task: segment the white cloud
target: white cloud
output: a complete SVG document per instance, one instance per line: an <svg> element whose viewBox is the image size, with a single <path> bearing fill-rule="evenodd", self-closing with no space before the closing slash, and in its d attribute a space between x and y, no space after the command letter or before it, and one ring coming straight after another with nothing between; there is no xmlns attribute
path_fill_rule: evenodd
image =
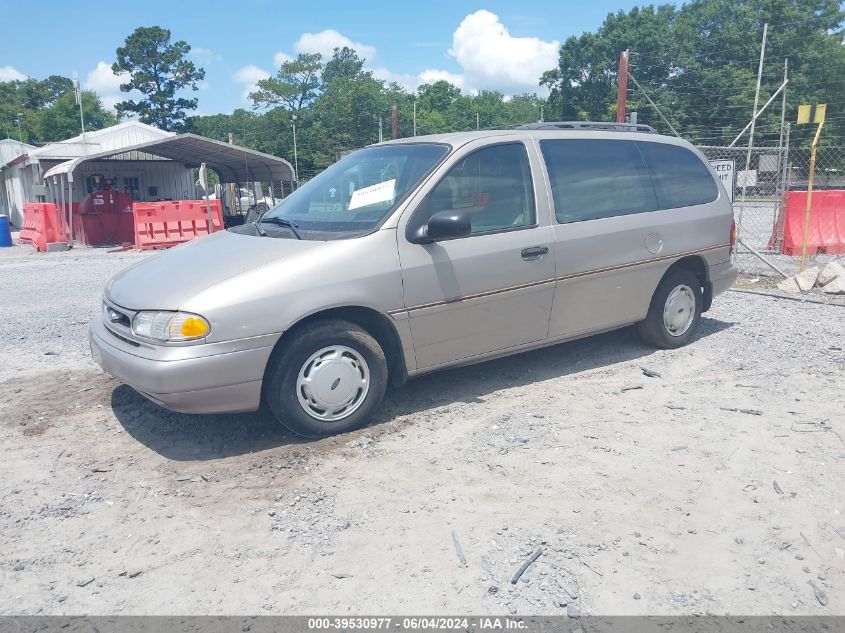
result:
<svg viewBox="0 0 845 633"><path fill-rule="evenodd" d="M114 111L117 103L125 100L129 98L128 95L120 94L121 95L114 94L110 95L105 95L99 96L104 109Z"/></svg>
<svg viewBox="0 0 845 633"><path fill-rule="evenodd" d="M292 56L282 51L279 51L274 54L273 59L274 65L276 68L280 67L283 63L288 62L293 60Z"/></svg>
<svg viewBox="0 0 845 633"><path fill-rule="evenodd" d="M411 74L401 73L395 73L384 67L378 67L369 69L375 78L382 80L389 83L395 82L408 90L414 90L420 84L419 77Z"/></svg>
<svg viewBox="0 0 845 633"><path fill-rule="evenodd" d="M480 89L496 89L509 95L524 91L543 92L538 83L543 72L556 66L560 45L557 40L545 41L536 37L513 37L496 14L486 10L480 10L465 16L453 33L452 46L448 52L458 64L459 72L429 67L418 74L395 72L386 67L369 65L376 56L376 47L356 42L334 29L326 29L316 33L303 33L292 46L295 53L319 53L326 58L330 58L335 48L346 46L353 49L368 62L367 69L378 79L399 84L408 90L415 90L421 85L444 80L471 94L477 94ZM257 66L251 64L236 71L234 81L245 85L244 101L259 80L269 77L269 73ZM278 68L283 62L293 60L292 55L280 50L273 57L274 68ZM410 45L430 47L436 46L437 42L418 42Z"/></svg>
<svg viewBox="0 0 845 633"><path fill-rule="evenodd" d="M120 84L128 81L128 73L122 73L117 75L113 72L110 65L103 61L99 61L96 67L88 73L82 85L84 89L94 91L100 98L105 108L112 110L116 103L136 96L135 91L128 93L122 93L120 90Z"/></svg>
<svg viewBox="0 0 845 633"><path fill-rule="evenodd" d="M242 99L248 102L248 95L256 90L258 81L269 78L270 74L265 70L253 64L250 64L237 70L233 76L234 81L244 85L244 90L242 94Z"/></svg>
<svg viewBox="0 0 845 633"><path fill-rule="evenodd" d="M17 81L22 81L28 78L22 73L15 68L10 65L6 66L0 67L0 81L4 82Z"/></svg>
<svg viewBox="0 0 845 633"><path fill-rule="evenodd" d="M527 90L537 91L539 79L543 72L554 67L557 61L560 44L557 40L545 41L535 37L513 37L496 14L486 10L480 10L466 16L454 32L452 47L449 52L461 67L466 85L478 89L496 89L508 92Z"/></svg>
<svg viewBox="0 0 845 633"><path fill-rule="evenodd" d="M388 82L393 82L397 83L407 90L416 90L421 84L429 84L444 80L462 89L466 88L463 76L443 70L435 69L427 69L416 75L404 73L396 73L384 67L378 67L369 69L375 78Z"/></svg>
<svg viewBox="0 0 845 633"><path fill-rule="evenodd" d="M463 75L452 73L444 70L428 69L420 73L418 77L420 84L430 84L439 81L446 81L462 89L467 88L465 78Z"/></svg>
<svg viewBox="0 0 845 633"><path fill-rule="evenodd" d="M330 58L335 48L349 47L355 50L359 56L370 62L376 57L376 48L372 46L353 41L334 29L328 29L315 33L303 33L293 46L297 53L320 53L325 58Z"/></svg>
<svg viewBox="0 0 845 633"><path fill-rule="evenodd" d="M101 95L111 93L120 92L120 85L128 80L125 74L117 75L113 72L110 65L103 61L99 61L96 67L88 73L83 85L84 89L91 90Z"/></svg>
<svg viewBox="0 0 845 633"><path fill-rule="evenodd" d="M222 56L216 53L211 48L196 47L192 47L189 55L202 64L210 64L216 61L222 61Z"/></svg>
<svg viewBox="0 0 845 633"><path fill-rule="evenodd" d="M473 95L484 89L500 90L507 95L525 91L542 92L538 84L542 73L556 66L560 45L557 40L545 41L536 37L513 37L496 14L485 10L480 10L466 16L454 31L452 46L448 52L456 61L460 68L460 72L429 68L416 75L397 73L383 67L371 69L375 77L387 81L394 81L412 91L422 84L428 84L444 80Z"/></svg>

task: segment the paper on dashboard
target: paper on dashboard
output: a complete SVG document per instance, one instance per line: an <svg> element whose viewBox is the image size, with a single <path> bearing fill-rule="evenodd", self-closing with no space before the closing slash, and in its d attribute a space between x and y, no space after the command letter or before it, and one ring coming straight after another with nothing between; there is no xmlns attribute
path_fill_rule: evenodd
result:
<svg viewBox="0 0 845 633"><path fill-rule="evenodd" d="M394 198L396 178L353 191L348 208L350 211L358 208L392 200Z"/></svg>

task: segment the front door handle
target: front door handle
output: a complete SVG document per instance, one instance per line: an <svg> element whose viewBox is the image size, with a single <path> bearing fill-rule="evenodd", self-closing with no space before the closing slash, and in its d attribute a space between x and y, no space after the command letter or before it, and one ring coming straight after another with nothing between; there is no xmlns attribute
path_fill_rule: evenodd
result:
<svg viewBox="0 0 845 633"><path fill-rule="evenodd" d="M521 251L521 256L523 260L530 261L538 259L544 255L548 254L549 250L548 247L542 246L537 246L533 247L526 248Z"/></svg>

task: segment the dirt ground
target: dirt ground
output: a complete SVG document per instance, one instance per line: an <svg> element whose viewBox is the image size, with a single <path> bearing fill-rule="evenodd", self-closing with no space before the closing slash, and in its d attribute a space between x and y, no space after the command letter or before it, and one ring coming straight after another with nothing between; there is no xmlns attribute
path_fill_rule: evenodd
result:
<svg viewBox="0 0 845 633"><path fill-rule="evenodd" d="M703 320L699 340L679 351L655 351L641 344L630 329L416 380L389 394L384 409L370 427L344 436L308 442L289 437L266 415L189 416L166 412L99 371L86 356L85 324L97 309L104 280L134 257L103 253L86 255L61 253L41 257L24 253L0 261L0 614L490 614L845 614L845 308L730 292L719 298ZM64 320L62 338L46 344L51 319ZM541 554L514 585L510 580L522 563L540 549ZM54 297L12 292L23 282ZM63 292L78 298L71 309L54 298Z"/></svg>

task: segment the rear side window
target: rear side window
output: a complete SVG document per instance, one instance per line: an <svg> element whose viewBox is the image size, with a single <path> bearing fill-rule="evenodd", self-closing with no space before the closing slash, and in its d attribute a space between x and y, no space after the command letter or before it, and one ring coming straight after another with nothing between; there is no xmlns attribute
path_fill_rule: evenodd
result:
<svg viewBox="0 0 845 633"><path fill-rule="evenodd" d="M697 205L714 201L718 195L716 184L707 167L694 153L683 147L658 143L638 142L649 168L656 192L659 208L667 209Z"/></svg>
<svg viewBox="0 0 845 633"><path fill-rule="evenodd" d="M653 211L657 209L657 202L649 173L642 156L634 141L573 139L569 140L540 140L541 151L549 174L557 219L561 224Z"/></svg>

